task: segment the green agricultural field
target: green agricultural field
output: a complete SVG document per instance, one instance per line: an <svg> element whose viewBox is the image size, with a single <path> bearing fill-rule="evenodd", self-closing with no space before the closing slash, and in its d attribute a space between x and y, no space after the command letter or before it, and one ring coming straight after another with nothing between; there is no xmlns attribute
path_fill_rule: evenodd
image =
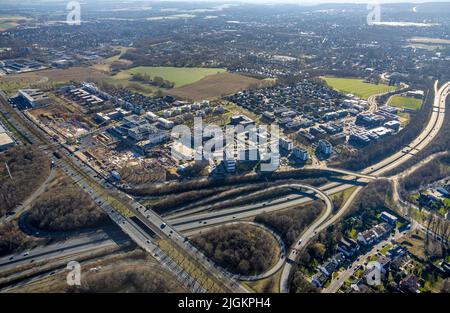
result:
<svg viewBox="0 0 450 313"><path fill-rule="evenodd" d="M106 59L105 61L109 63L116 62L114 61L119 61L120 57L123 55L132 48L128 47L120 46L115 46L114 49L115 50L120 52L120 54L118 54L112 57Z"/></svg>
<svg viewBox="0 0 450 313"><path fill-rule="evenodd" d="M0 21L0 31L3 31L14 27L18 25L17 24L13 22L4 21Z"/></svg>
<svg viewBox="0 0 450 313"><path fill-rule="evenodd" d="M421 108L422 104L422 100L410 97L400 96L395 96L391 97L388 104L392 106L394 106L403 109L417 110Z"/></svg>
<svg viewBox="0 0 450 313"><path fill-rule="evenodd" d="M192 67L194 68L180 67L142 67L137 67L121 72L113 77L119 79L131 79L132 75L137 73L146 74L150 75L152 78L156 76L162 77L164 79L174 83L175 87L179 87L197 82L207 76L216 74L226 72L226 70L221 68L200 68Z"/></svg>
<svg viewBox="0 0 450 313"><path fill-rule="evenodd" d="M394 86L389 86L385 84L379 84L365 83L363 79L347 78L340 78L325 76L326 77L321 77L330 87L338 91L346 94L350 93L360 98L365 99L369 98L370 96L379 94L395 90L397 88Z"/></svg>
<svg viewBox="0 0 450 313"><path fill-rule="evenodd" d="M22 16L16 16L0 15L0 32L12 28L16 27L19 23L30 19L27 18Z"/></svg>

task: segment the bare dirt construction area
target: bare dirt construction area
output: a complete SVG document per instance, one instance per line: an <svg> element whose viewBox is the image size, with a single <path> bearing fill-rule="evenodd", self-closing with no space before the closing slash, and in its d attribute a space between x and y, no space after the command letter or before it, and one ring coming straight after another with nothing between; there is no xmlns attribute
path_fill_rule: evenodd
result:
<svg viewBox="0 0 450 313"><path fill-rule="evenodd" d="M73 68L61 69L49 69L37 71L16 74L0 76L0 89L4 90L9 96L14 96L19 88L37 88L45 90L53 89L57 86L70 83L71 82L82 82L86 81L90 82L101 83L106 82L116 84L123 82L117 82L110 76L92 67L71 67ZM132 83L124 82L124 86L130 87L133 91L137 91L136 88L131 88Z"/></svg>
<svg viewBox="0 0 450 313"><path fill-rule="evenodd" d="M90 129L91 125L90 121L82 114L70 112L67 108L59 104L52 104L42 108L33 109L28 112L33 116L44 124L51 130L66 140L72 141L88 133Z"/></svg>
<svg viewBox="0 0 450 313"><path fill-rule="evenodd" d="M450 44L450 40L446 39L438 38L420 37L412 37L409 41L418 43L431 44Z"/></svg>
<svg viewBox="0 0 450 313"><path fill-rule="evenodd" d="M21 16L16 16L0 15L0 31L4 31L17 26L20 24L25 23L30 20L32 19L27 17Z"/></svg>
<svg viewBox="0 0 450 313"><path fill-rule="evenodd" d="M0 78L0 82L17 83L29 83L33 84L41 82L43 83L48 82L60 83L64 83L72 81L87 81L97 79L101 79L105 78L105 75L93 69L85 67L72 67L74 68L62 69L52 69L23 73L4 76Z"/></svg>
<svg viewBox="0 0 450 313"><path fill-rule="evenodd" d="M185 99L193 100L214 99L248 89L256 88L265 86L266 84L270 84L270 82L257 79L236 74L228 73L222 73L214 75L208 76L195 83L166 91L168 94Z"/></svg>
<svg viewBox="0 0 450 313"><path fill-rule="evenodd" d="M430 50L445 49L446 46L450 45L450 40L446 39L439 38L421 37L413 37L407 40L410 44L405 47L410 47L420 49Z"/></svg>
<svg viewBox="0 0 450 313"><path fill-rule="evenodd" d="M107 71L103 72L98 68L92 66L88 67L75 67L64 69L49 69L24 73L0 76L0 89L2 89L8 94L12 95L16 93L17 89L28 87L43 89L50 89L58 85L66 84L70 82L84 82L82 81L93 82L99 84L106 83L117 86L128 88L132 91L141 93L147 95L151 95L156 88L152 86L141 84L137 82L131 82L125 79L117 79L107 74Z"/></svg>

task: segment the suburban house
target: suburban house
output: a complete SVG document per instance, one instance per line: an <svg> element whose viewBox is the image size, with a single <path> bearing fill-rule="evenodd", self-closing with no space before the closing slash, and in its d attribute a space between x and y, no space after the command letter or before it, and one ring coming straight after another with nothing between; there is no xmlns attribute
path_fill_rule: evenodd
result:
<svg viewBox="0 0 450 313"><path fill-rule="evenodd" d="M321 272L327 276L331 276L333 272L335 272L338 268L339 264L333 259L332 259L328 261L327 261L318 267Z"/></svg>
<svg viewBox="0 0 450 313"><path fill-rule="evenodd" d="M419 287L420 287L419 283L419 279L416 275L410 274L412 275L409 275L401 281L399 285L402 291L403 290L404 292L415 293L420 293Z"/></svg>
<svg viewBox="0 0 450 313"><path fill-rule="evenodd" d="M384 274L389 269L391 262L391 258L384 256L380 256L377 258L377 262L380 264L381 268L381 272Z"/></svg>
<svg viewBox="0 0 450 313"><path fill-rule="evenodd" d="M360 248L357 242L354 240L350 238L342 238L338 243L337 248L338 250L348 257L354 255L359 249Z"/></svg>
<svg viewBox="0 0 450 313"><path fill-rule="evenodd" d="M396 246L392 248L387 252L387 256L391 258L392 259L396 259L403 256L404 255L408 252L406 248L404 246L400 245L396 245Z"/></svg>
<svg viewBox="0 0 450 313"><path fill-rule="evenodd" d="M339 267L341 263L345 260L345 256L342 253L338 253L332 257L327 261L318 267L319 271L320 271L327 276L331 276Z"/></svg>
<svg viewBox="0 0 450 313"><path fill-rule="evenodd" d="M317 272L312 278L312 285L313 283L316 287L321 288L324 286L328 279L328 277L321 272Z"/></svg>
<svg viewBox="0 0 450 313"><path fill-rule="evenodd" d="M396 223L397 223L398 219L397 217L385 211L383 213L382 211L380 218L387 223L395 227Z"/></svg>
<svg viewBox="0 0 450 313"><path fill-rule="evenodd" d="M383 238L389 233L390 229L389 225L382 223L384 224L379 224L370 229L358 234L357 240L363 244L366 245L371 245L379 241Z"/></svg>

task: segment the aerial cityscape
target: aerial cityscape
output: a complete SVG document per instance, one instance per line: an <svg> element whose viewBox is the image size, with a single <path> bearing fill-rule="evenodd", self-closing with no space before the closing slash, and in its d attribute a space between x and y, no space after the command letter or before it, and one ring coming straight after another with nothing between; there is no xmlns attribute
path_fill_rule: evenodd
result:
<svg viewBox="0 0 450 313"><path fill-rule="evenodd" d="M188 294L246 294L241 302L223 303L223 307L265 308L272 304L260 294L351 293L450 293L450 2L333 3L282 1L101 1L0 1L0 293L171 293L181 295L178 307L214 310L214 303L192 301Z"/></svg>

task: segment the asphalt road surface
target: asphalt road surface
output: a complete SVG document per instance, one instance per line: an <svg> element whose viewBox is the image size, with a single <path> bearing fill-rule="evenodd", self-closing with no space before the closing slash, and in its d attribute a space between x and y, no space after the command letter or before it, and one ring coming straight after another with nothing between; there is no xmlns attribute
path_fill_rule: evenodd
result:
<svg viewBox="0 0 450 313"><path fill-rule="evenodd" d="M434 86L435 92L435 97L433 105L433 111L428 123L420 135L409 144L407 148L360 172L367 174L379 176L402 164L407 161L420 151L424 149L436 136L442 127L444 121L445 115L446 98L449 92L450 82L448 82L438 89L438 82L436 81ZM297 248L300 251L315 235L336 222L348 209L358 193L364 188L359 186L352 194L342 208L331 218L324 223L312 225L301 237ZM298 255L294 255L293 259L288 257L288 261L283 269L282 276L280 280L280 290L283 294L289 292L290 280L292 268L292 263L296 261Z"/></svg>

